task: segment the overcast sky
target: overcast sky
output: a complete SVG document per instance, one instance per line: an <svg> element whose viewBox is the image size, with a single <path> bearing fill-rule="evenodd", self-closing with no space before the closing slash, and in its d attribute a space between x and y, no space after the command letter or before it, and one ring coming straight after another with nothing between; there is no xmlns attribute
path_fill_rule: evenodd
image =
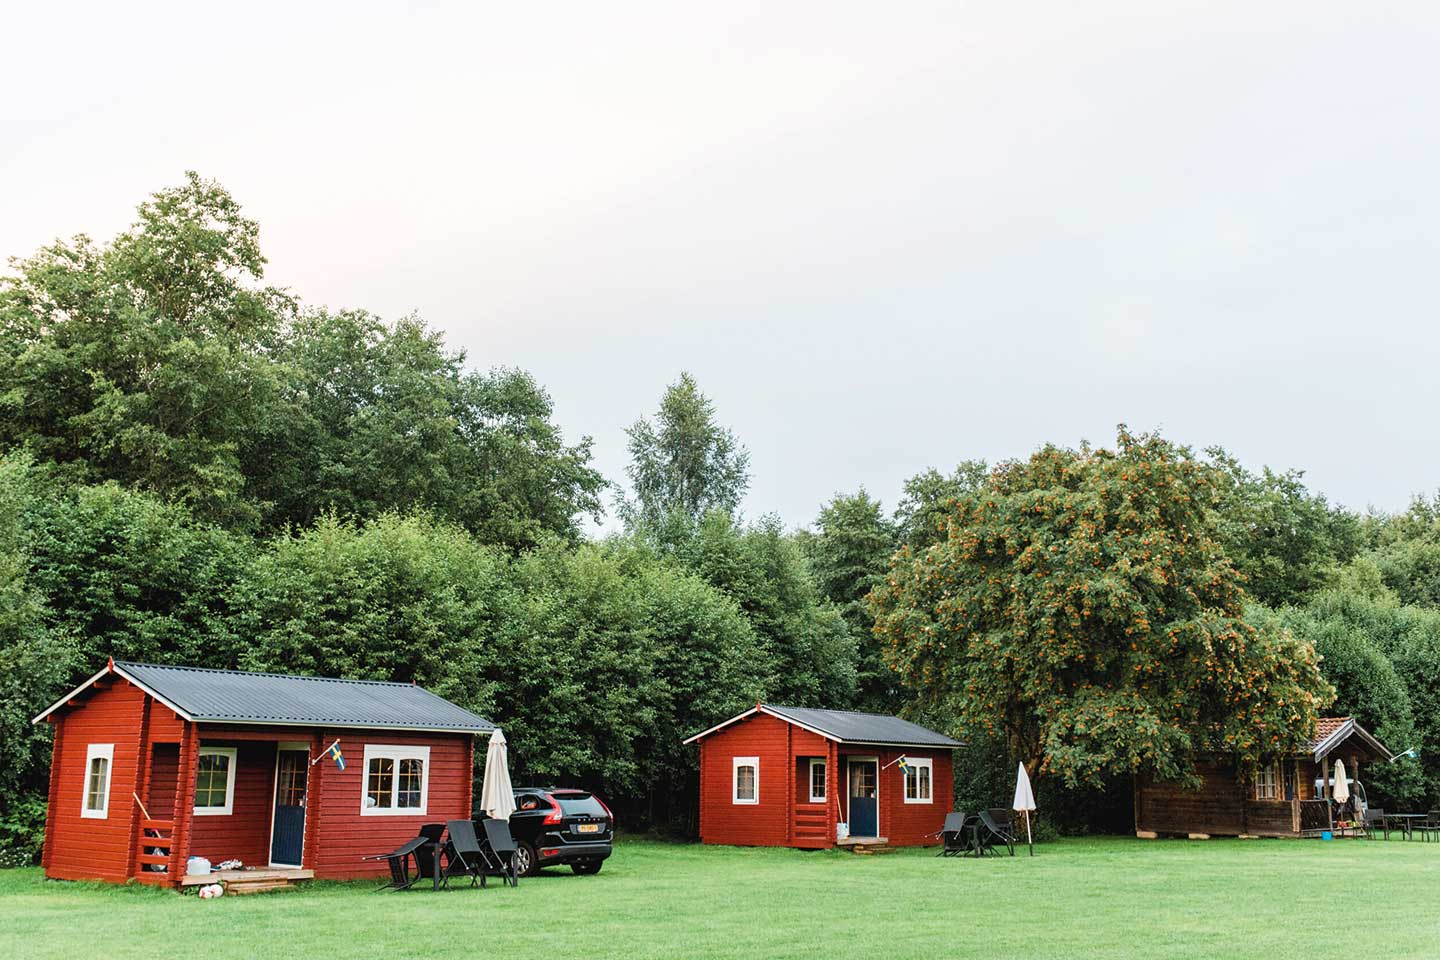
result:
<svg viewBox="0 0 1440 960"><path fill-rule="evenodd" d="M1433 3L1225 2L731 3L718 4L282 4L66 7L34 4L7 13L0 143L0 255L26 254L59 234L107 237L130 222L136 202L193 168L226 184L261 225L269 279L312 303L366 308L390 318L417 311L477 364L526 367L550 390L568 437L594 436L597 465L612 479L624 475L624 425L654 408L665 385L688 368L753 453L749 516L772 511L803 525L832 493L864 486L893 506L903 479L929 466L1024 455L1044 442L1112 441L1118 421L1197 445L1224 444L1249 464L1304 468L1311 486L1352 507L1402 508L1413 493L1440 487L1440 332L1434 319L1440 177L1440 8Z"/></svg>

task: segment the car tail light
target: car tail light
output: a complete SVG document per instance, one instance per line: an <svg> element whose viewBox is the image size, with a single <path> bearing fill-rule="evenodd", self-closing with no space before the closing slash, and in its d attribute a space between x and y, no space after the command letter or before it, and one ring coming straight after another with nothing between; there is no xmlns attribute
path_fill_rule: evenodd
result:
<svg viewBox="0 0 1440 960"><path fill-rule="evenodd" d="M556 825L562 823L563 815L562 810L558 803L551 797L546 796L551 808L549 813L545 817L542 822L546 825Z"/></svg>
<svg viewBox="0 0 1440 960"><path fill-rule="evenodd" d="M615 817L606 803L596 795L595 799L600 803L612 825L613 826L615 822Z"/></svg>
<svg viewBox="0 0 1440 960"><path fill-rule="evenodd" d="M548 848L540 850L540 856L546 858L555 856L559 854L559 848Z"/></svg>

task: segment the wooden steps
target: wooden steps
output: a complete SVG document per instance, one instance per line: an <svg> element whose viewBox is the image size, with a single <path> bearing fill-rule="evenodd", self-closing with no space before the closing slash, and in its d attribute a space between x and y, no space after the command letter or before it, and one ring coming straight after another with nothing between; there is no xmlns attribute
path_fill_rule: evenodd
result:
<svg viewBox="0 0 1440 960"><path fill-rule="evenodd" d="M870 838L857 838L851 837L835 842L838 847L847 848L853 853L860 855L870 855L889 851L888 838L884 837Z"/></svg>

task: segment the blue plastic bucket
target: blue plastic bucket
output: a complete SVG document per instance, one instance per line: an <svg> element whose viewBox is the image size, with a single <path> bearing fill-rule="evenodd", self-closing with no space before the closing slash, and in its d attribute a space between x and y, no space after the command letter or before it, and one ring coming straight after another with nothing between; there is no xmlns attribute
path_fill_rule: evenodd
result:
<svg viewBox="0 0 1440 960"><path fill-rule="evenodd" d="M1333 840L1333 836L1332 832L1328 831L1323 831L1321 835L1321 839L1327 841Z"/></svg>

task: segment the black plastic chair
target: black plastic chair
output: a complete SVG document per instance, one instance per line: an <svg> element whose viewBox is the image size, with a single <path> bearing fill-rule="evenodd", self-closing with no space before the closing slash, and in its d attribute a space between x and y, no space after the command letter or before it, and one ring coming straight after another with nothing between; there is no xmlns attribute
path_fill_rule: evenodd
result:
<svg viewBox="0 0 1440 960"><path fill-rule="evenodd" d="M502 881L512 886L518 886L518 876L515 866L515 855L517 847L510 830L508 821L488 818L479 821L485 836L481 846L481 850L487 872L502 878Z"/></svg>
<svg viewBox="0 0 1440 960"><path fill-rule="evenodd" d="M942 847L937 856L948 857L963 855L971 849L971 832L969 828L969 817L963 811L947 813L941 830L937 835L942 841Z"/></svg>
<svg viewBox="0 0 1440 960"><path fill-rule="evenodd" d="M1412 830L1420 833L1422 842L1427 842L1433 839L1440 840L1440 811L1428 811L1426 818L1414 824Z"/></svg>
<svg viewBox="0 0 1440 960"><path fill-rule="evenodd" d="M1374 839L1377 827L1385 840L1389 840L1389 824L1384 809L1370 808L1364 812L1359 828L1368 839Z"/></svg>
<svg viewBox="0 0 1440 960"><path fill-rule="evenodd" d="M430 845L431 841L422 835L414 838L389 853L364 857L363 861L386 859L390 872L390 881L376 890L392 889L399 890L407 889L428 875L430 871L422 870L418 854L421 849ZM410 866L413 860L416 869L411 873Z"/></svg>
<svg viewBox="0 0 1440 960"><path fill-rule="evenodd" d="M1014 856L1014 847L1017 840L1010 827L998 822L989 809L978 813L978 824L975 830L975 842L978 855L982 856L987 852L995 852L998 844L1003 843L1012 857Z"/></svg>
<svg viewBox="0 0 1440 960"><path fill-rule="evenodd" d="M440 870L441 886L448 888L451 877L460 876L470 876L472 888L478 883L483 888L486 883L485 860L481 846L476 836L473 820L451 820L446 825L447 839L442 849L443 859Z"/></svg>

